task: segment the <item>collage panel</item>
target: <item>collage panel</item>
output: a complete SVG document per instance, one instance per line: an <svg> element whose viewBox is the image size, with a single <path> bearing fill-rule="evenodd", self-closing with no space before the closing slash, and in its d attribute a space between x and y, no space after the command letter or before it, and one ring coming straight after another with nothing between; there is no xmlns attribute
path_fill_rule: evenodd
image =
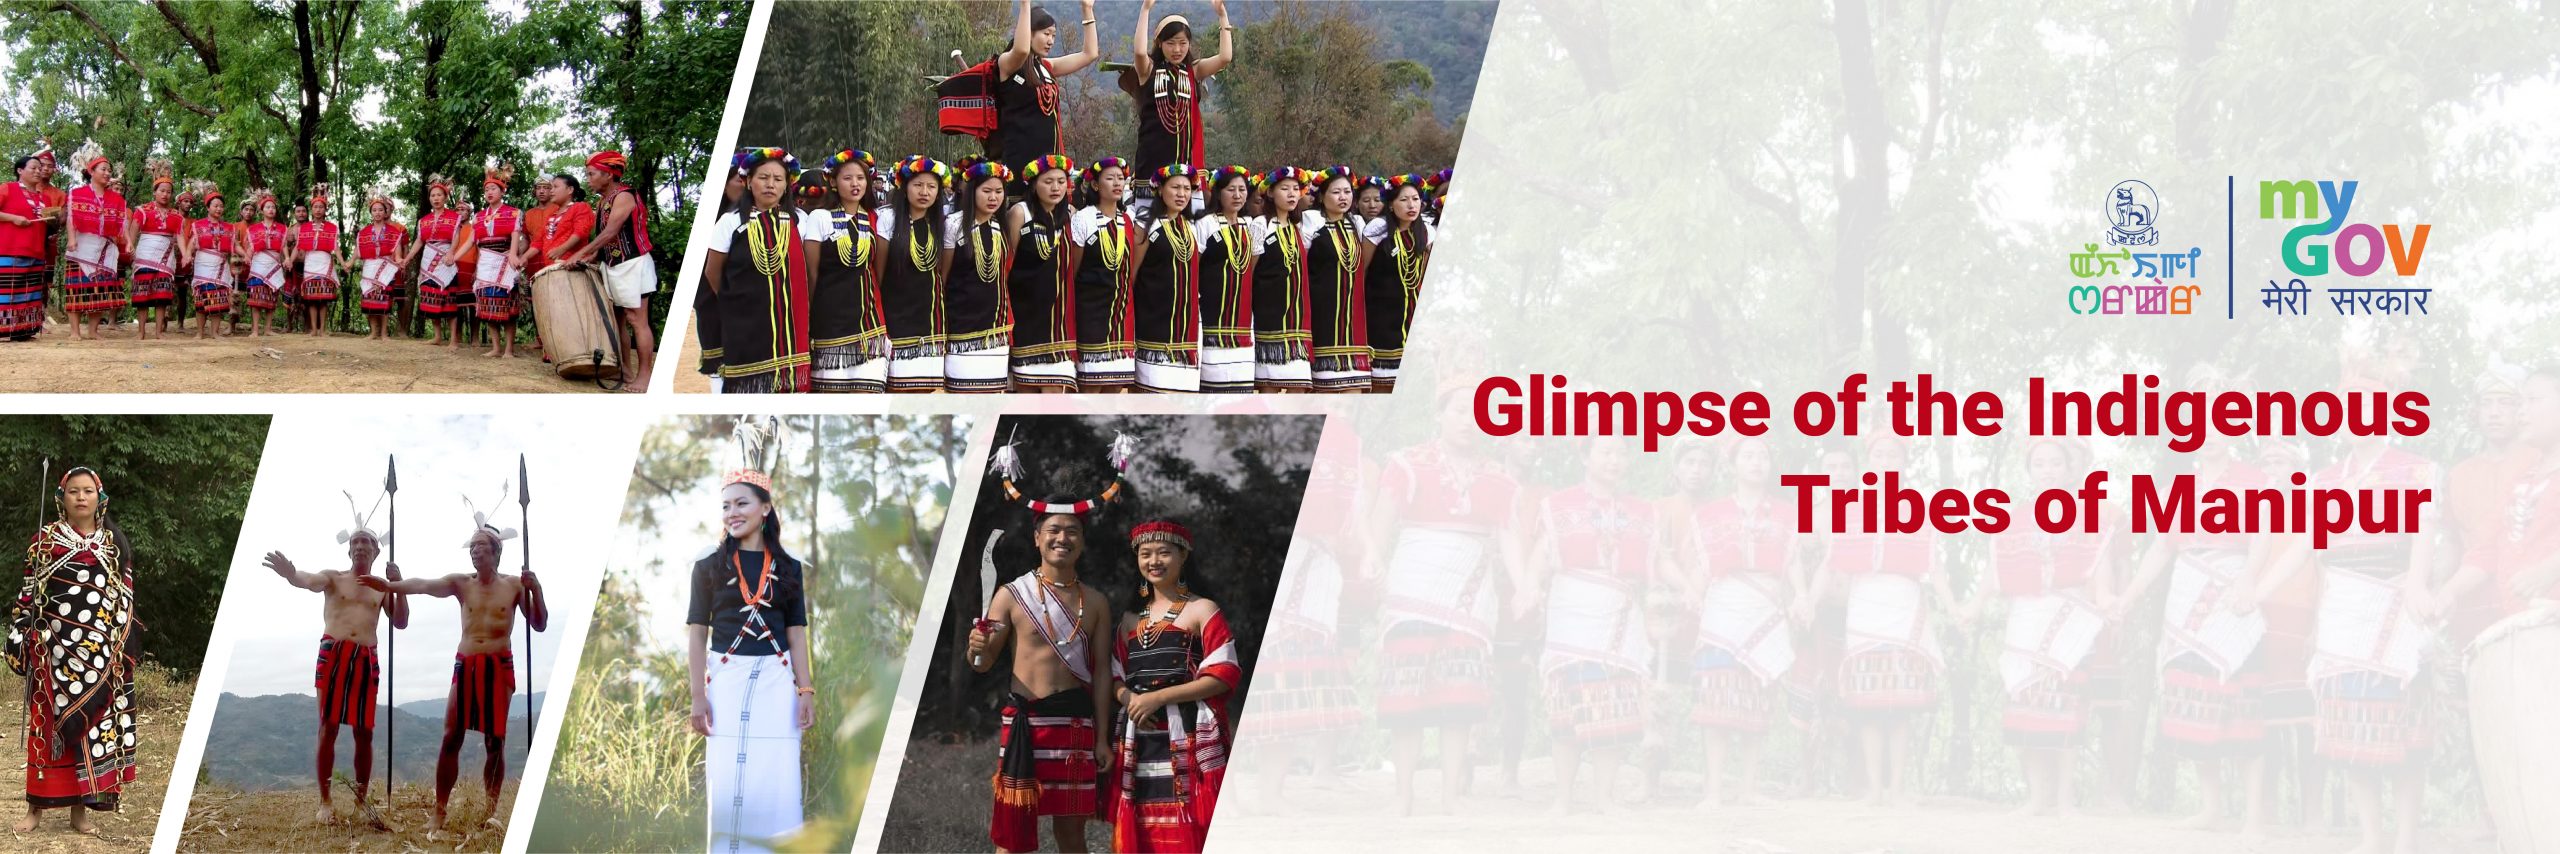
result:
<svg viewBox="0 0 2560 854"><path fill-rule="evenodd" d="M644 389L675 287L752 0L694 0L676 3L260 3L238 0L151 4L88 1L0 6L0 128L14 183L0 185L0 351L14 369L0 374L0 392L103 393L546 392Z"/></svg>
<svg viewBox="0 0 2560 854"><path fill-rule="evenodd" d="M13 687L0 692L0 716L20 738L11 746L23 777L23 810L11 810L12 850L86 853L142 850L150 845L178 763L179 746L215 620L215 604L269 433L268 416L9 416L0 417L0 452L20 486L0 493L0 518L29 533L19 563L24 573L10 600L7 657Z"/></svg>
<svg viewBox="0 0 2560 854"><path fill-rule="evenodd" d="M951 504L954 478L974 431L968 417L721 416L669 416L646 424L582 663L529 844L532 851L845 851L864 807L902 661Z"/></svg>
<svg viewBox="0 0 2560 854"><path fill-rule="evenodd" d="M499 851L511 824L532 746L559 718L545 699L566 643L575 643L593 612L605 564L600 546L615 539L611 508L622 498L634 430L584 418L551 416L306 415L279 417L220 595L227 652L217 698L198 712L203 744L177 851Z"/></svg>
<svg viewBox="0 0 2560 854"><path fill-rule="evenodd" d="M704 273L676 385L679 392L1218 393L1387 392L1396 385L1497 6L1491 2L1222 2L1130 0L836 3L776 0L715 223L703 241Z"/></svg>
<svg viewBox="0 0 2560 854"><path fill-rule="evenodd" d="M893 851L1058 850L1195 851L1207 841L1234 741L1253 730L1263 706L1246 697L1288 579L1282 574L1324 416L1015 415L998 420L988 473L975 496L941 625L934 626L923 680L911 686L917 708L878 848Z"/></svg>

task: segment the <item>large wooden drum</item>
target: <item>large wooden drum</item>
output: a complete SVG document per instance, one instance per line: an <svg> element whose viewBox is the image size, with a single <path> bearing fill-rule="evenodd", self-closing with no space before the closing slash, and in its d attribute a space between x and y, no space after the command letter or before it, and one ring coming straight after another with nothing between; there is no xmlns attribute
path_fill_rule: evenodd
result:
<svg viewBox="0 0 2560 854"><path fill-rule="evenodd" d="M601 273L592 269L569 270L556 268L542 272L531 284L538 335L544 350L559 375L577 381L619 376L617 328L612 316L613 309Z"/></svg>
<svg viewBox="0 0 2560 854"><path fill-rule="evenodd" d="M2560 720L2552 712L2560 707L2560 603L2546 603L2491 626L2473 643L2467 668L2474 749L2481 769L2481 782L2503 854L2546 854L2560 851L2560 781Z"/></svg>

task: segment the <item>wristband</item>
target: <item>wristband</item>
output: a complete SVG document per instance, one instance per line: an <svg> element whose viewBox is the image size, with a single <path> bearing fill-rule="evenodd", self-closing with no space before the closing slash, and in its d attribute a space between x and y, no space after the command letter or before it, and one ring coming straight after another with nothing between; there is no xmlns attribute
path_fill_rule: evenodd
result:
<svg viewBox="0 0 2560 854"><path fill-rule="evenodd" d="M797 688L796 694L803 696L814 696L816 692L815 687L804 686Z"/></svg>

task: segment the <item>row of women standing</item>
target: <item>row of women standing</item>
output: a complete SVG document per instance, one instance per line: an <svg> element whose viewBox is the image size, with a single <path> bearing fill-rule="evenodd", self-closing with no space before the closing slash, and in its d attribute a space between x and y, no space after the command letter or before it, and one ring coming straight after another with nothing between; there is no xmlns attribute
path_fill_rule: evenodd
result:
<svg viewBox="0 0 2560 854"><path fill-rule="evenodd" d="M708 372L725 392L1283 392L1392 391L1432 244L1448 173L1398 175L1369 184L1347 167L1197 170L1179 163L1139 176L1117 157L1082 166L1058 154L1011 166L973 158L952 166L918 155L881 174L869 153L845 149L808 171L781 148L741 151L732 162L733 203L711 235L697 318ZM1365 186L1375 186L1383 205L1375 218L1353 212ZM1150 205L1126 205L1133 180L1144 180Z"/></svg>
<svg viewBox="0 0 2560 854"><path fill-rule="evenodd" d="M183 297L201 319L247 314L255 337L268 334L274 309L291 307L311 336L326 336L328 315L344 289L354 290L376 338L385 338L407 272L414 281L415 310L435 327L434 344L461 347L459 321L474 320L502 327L487 356L512 355L513 329L524 303L516 285L552 265L596 264L605 271L616 306L632 310L655 286L644 214L635 194L620 181L626 162L620 152L600 152L588 160L585 182L560 173L537 182L538 207L520 210L504 201L515 173L503 165L483 172L484 208L457 207L453 181L438 175L427 179L428 212L411 227L395 222L392 199L378 192L365 201L370 220L349 238L327 217L329 185L315 184L307 206L296 206L291 225L280 223L277 196L261 188L246 193L237 222L226 219L226 195L213 181L190 180L182 193L169 160L149 160L150 198L132 207L114 189L114 168L93 142L75 155L85 182L56 201L48 191L54 159L49 150L18 159L19 180L0 191L0 314L0 336L27 338L41 330L46 287L56 255L67 261L64 308L73 317L75 338L90 339L128 305L142 313L141 337L165 336ZM197 338L212 336L214 324L199 323ZM584 201L589 187L600 195L595 207Z"/></svg>

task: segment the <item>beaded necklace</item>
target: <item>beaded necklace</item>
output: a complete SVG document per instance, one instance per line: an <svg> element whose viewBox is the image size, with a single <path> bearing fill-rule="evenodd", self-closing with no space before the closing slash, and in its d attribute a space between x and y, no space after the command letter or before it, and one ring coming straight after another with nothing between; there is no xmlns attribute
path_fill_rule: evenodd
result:
<svg viewBox="0 0 2560 854"><path fill-rule="evenodd" d="M996 245L995 231L991 222L973 225L968 230L974 265L978 279L983 282L994 282L1000 278L1002 261L1000 247Z"/></svg>
<svg viewBox="0 0 2560 854"><path fill-rule="evenodd" d="M848 267L861 267L868 264L869 239L867 222L861 214L845 213L846 219L842 222L834 241L841 263Z"/></svg>
<svg viewBox="0 0 2560 854"><path fill-rule="evenodd" d="M1294 273L1301 265L1298 227L1296 223L1282 220L1282 224L1273 230L1273 240L1277 243L1283 270Z"/></svg>
<svg viewBox="0 0 2560 854"><path fill-rule="evenodd" d="M1219 236L1228 248L1226 266L1239 273L1244 269L1248 260L1248 252L1243 249L1248 244L1239 220L1233 217L1222 215Z"/></svg>
<svg viewBox="0 0 2560 854"><path fill-rule="evenodd" d="M908 237L908 254L916 270L922 273L931 273L935 271L937 262L930 240L925 235L926 229L910 226Z"/></svg>
<svg viewBox="0 0 2560 854"><path fill-rule="evenodd" d="M1418 282L1420 270L1420 255L1409 250L1407 230L1397 229L1394 233L1394 265L1402 288L1409 294L1414 290Z"/></svg>
<svg viewBox="0 0 2560 854"><path fill-rule="evenodd" d="M1076 603L1074 624L1067 634L1070 639L1083 635L1086 604L1086 598L1081 595L1080 583L1061 583L1053 581L1046 576L1035 571L1034 576L1040 582L1043 596L1053 602L1059 601L1062 595L1061 591L1073 592Z"/></svg>
<svg viewBox="0 0 2560 854"><path fill-rule="evenodd" d="M1142 624L1140 632L1140 642L1142 646L1152 646L1164 628L1174 625L1182 610L1192 598L1185 586L1172 594L1172 605L1160 615L1150 613Z"/></svg>
<svg viewBox="0 0 2560 854"><path fill-rule="evenodd" d="M1115 271L1122 268L1127 251L1126 235L1122 233L1124 214L1116 212L1111 214L1109 222L1097 237L1097 243L1102 251L1104 268Z"/></svg>
<svg viewBox="0 0 2560 854"><path fill-rule="evenodd" d="M778 213L760 211L754 213L748 224L748 244L753 265L760 274L768 278L776 276L784 267L787 260L787 251L780 225L784 220Z"/></svg>

